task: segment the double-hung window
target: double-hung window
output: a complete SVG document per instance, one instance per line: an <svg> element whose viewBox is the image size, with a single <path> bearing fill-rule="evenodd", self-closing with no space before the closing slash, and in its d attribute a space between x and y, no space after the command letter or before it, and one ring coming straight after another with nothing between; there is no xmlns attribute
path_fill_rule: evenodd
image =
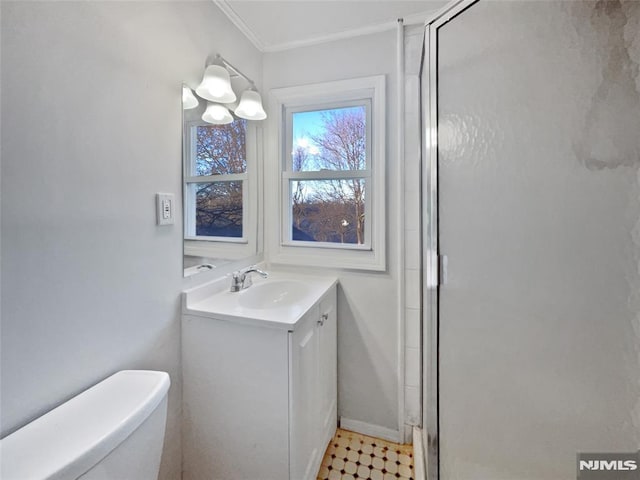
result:
<svg viewBox="0 0 640 480"><path fill-rule="evenodd" d="M253 167L252 154L255 149L251 140L256 128L251 128L246 120L236 118L232 123L225 125L213 125L199 120L186 122L184 188L185 208L185 251L189 254L203 256L218 256L222 253L229 258L245 256L248 248L254 248L255 234L250 226L252 220L250 171Z"/></svg>
<svg viewBox="0 0 640 480"><path fill-rule="evenodd" d="M384 156L384 77L379 76L313 85L272 90L282 129L279 133L280 185L280 230L275 261L353 268L381 270L385 268L384 251L385 245L384 217L385 213Z"/></svg>
<svg viewBox="0 0 640 480"><path fill-rule="evenodd" d="M284 244L328 248L349 248L370 250L371 246L371 223L368 218L371 208L371 197L367 194L371 183L371 99L360 99L355 101L331 103L322 105L288 108L286 112L286 167L283 174L283 189L285 193L283 232Z"/></svg>

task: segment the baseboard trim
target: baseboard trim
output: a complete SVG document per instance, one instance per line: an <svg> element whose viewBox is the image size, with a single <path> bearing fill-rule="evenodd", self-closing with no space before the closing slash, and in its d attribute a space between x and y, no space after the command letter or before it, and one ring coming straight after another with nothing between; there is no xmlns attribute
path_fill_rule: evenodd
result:
<svg viewBox="0 0 640 480"><path fill-rule="evenodd" d="M414 476L415 480L426 480L425 469L425 463L424 448L422 438L422 432L420 428L413 426L413 442L414 464Z"/></svg>
<svg viewBox="0 0 640 480"><path fill-rule="evenodd" d="M364 422L343 417L340 417L340 427L346 430L353 431L360 434L383 439L396 443L402 443L402 435L399 431L376 425L371 424Z"/></svg>

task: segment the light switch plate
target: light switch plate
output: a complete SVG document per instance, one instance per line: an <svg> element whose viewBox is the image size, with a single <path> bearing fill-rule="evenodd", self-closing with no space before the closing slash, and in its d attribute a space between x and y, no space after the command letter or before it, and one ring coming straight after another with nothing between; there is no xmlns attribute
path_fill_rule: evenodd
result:
<svg viewBox="0 0 640 480"><path fill-rule="evenodd" d="M157 225L169 225L174 224L175 216L175 199L174 194L166 193L156 193L156 207Z"/></svg>

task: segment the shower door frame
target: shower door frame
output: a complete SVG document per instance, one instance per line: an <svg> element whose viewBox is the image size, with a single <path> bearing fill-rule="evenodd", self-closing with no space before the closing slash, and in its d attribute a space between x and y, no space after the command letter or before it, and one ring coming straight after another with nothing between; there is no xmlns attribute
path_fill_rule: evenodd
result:
<svg viewBox="0 0 640 480"><path fill-rule="evenodd" d="M439 417L439 290L442 274L442 257L439 250L438 207L438 52L438 29L475 4L480 0L453 0L425 22L425 32L420 77L421 116L422 184L421 228L422 236L422 395L422 444L424 449L425 475L427 480L440 480Z"/></svg>

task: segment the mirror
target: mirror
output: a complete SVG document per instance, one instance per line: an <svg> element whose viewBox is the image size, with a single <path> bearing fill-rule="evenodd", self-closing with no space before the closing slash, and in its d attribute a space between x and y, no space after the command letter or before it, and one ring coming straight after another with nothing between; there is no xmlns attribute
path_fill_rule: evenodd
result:
<svg viewBox="0 0 640 480"><path fill-rule="evenodd" d="M231 113L238 104L216 104L203 99L185 84L183 88L183 120L182 124L183 146L183 261L185 277L242 263L253 262L258 253L258 178L257 157L259 136L257 122L237 117ZM242 91L242 84L236 89L236 84L243 78L234 78L231 83L235 91Z"/></svg>

